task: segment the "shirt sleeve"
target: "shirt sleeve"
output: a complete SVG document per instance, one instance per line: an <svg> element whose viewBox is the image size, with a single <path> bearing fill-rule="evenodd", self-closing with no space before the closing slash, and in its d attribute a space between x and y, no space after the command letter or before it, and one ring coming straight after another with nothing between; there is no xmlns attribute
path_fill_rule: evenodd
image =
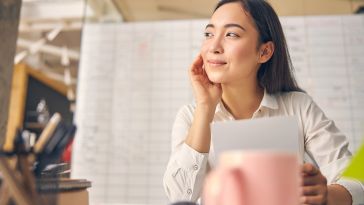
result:
<svg viewBox="0 0 364 205"><path fill-rule="evenodd" d="M338 184L342 186L347 189L352 196L352 200L353 200L352 204L355 205L364 205L364 186L361 182L356 180L346 179L340 178L339 180L334 183L334 184Z"/></svg>
<svg viewBox="0 0 364 205"><path fill-rule="evenodd" d="M341 175L351 159L351 154L348 148L349 143L345 135L338 129L333 121L327 118L321 109L310 99L303 114L305 125L305 149L307 153L319 167L322 174L327 178L328 184L339 184L346 188L352 196L353 204L354 205L364 204L364 187L361 182L347 179L342 179Z"/></svg>
<svg viewBox="0 0 364 205"><path fill-rule="evenodd" d="M171 202L180 201L197 201L201 194L204 179L207 171L208 157L208 153L200 153L195 150L184 143L186 136L187 138L188 131L191 125L193 116L193 111L186 106L185 105L178 113L172 129L172 152L164 175L163 182L164 188L168 198Z"/></svg>

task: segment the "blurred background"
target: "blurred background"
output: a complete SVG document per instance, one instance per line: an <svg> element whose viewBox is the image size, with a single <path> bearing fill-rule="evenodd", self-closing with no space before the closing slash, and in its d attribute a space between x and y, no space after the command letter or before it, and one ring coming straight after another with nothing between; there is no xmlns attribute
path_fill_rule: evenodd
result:
<svg viewBox="0 0 364 205"><path fill-rule="evenodd" d="M9 2L17 2L16 6L21 6L14 60L14 70L0 70L1 85L10 85L0 87L2 102L0 116L0 136L5 149L11 148L17 128L23 128L37 139L53 114L59 112L66 123L78 125L76 139L63 160L72 164L73 177L91 180L90 204L168 204L162 185L163 174L170 152L170 131L176 112L181 105L189 103L193 100L186 72L189 64L198 51L202 38L203 29L218 0L21 0L4 0L0 8L0 14ZM362 107L364 96L361 79L364 62L362 58L364 39L364 0L269 0L280 17L287 37L298 81L348 136L354 153L362 140L364 133L364 111Z"/></svg>
<svg viewBox="0 0 364 205"><path fill-rule="evenodd" d="M52 40L46 43L47 46L43 46L31 54L23 58L22 62L25 62L35 68L40 69L55 78L62 78L64 72L64 68L61 64L62 51L67 48L70 61L69 65L71 72L73 85L76 83L78 62L79 62L81 38L82 24L84 20L96 22L129 22L152 21L183 19L198 19L209 18L216 3L214 0L101 0L23 0L21 11L21 16L19 28L19 37L17 45L17 55L28 48L33 44L33 51L35 46L34 43L43 38L51 31L55 29L59 32ZM364 6L363 0L269 0L280 16L324 15L347 14L352 14L360 11Z"/></svg>

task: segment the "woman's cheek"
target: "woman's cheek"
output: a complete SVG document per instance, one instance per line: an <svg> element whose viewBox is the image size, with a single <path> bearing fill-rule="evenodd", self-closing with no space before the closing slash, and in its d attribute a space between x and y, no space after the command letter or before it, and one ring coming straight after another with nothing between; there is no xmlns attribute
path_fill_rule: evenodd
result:
<svg viewBox="0 0 364 205"><path fill-rule="evenodd" d="M203 60L203 63L206 64L206 60L207 60L206 56L208 49L207 51L206 46L202 45L200 52Z"/></svg>
<svg viewBox="0 0 364 205"><path fill-rule="evenodd" d="M201 54L206 53L207 49L207 47L206 43L203 43L201 46L200 50Z"/></svg>

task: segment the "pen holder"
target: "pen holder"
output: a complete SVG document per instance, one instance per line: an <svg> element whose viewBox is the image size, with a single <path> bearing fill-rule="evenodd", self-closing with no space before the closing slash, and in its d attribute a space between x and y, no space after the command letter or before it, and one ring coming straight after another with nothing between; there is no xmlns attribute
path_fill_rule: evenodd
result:
<svg viewBox="0 0 364 205"><path fill-rule="evenodd" d="M54 132L53 135L48 141L45 145L41 152L37 154L37 160L34 167L34 172L37 177L40 177L42 172L47 165L52 164L59 163L62 155L69 142L72 141L76 131L76 127L77 126L73 125L68 126L63 123L59 123Z"/></svg>

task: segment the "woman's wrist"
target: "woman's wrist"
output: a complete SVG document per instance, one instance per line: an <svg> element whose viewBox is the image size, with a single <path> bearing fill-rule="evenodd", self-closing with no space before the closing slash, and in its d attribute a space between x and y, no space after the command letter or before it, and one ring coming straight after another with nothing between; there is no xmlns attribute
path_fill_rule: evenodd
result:
<svg viewBox="0 0 364 205"><path fill-rule="evenodd" d="M352 203L352 197L348 190L344 187L338 184L334 184L332 185L328 185L328 192L327 201L327 205L351 205Z"/></svg>
<svg viewBox="0 0 364 205"><path fill-rule="evenodd" d="M211 123L213 119L215 113L216 107L216 105L202 104L198 104L196 105L195 114L195 118L202 118L199 120L207 120L207 123Z"/></svg>
<svg viewBox="0 0 364 205"><path fill-rule="evenodd" d="M194 114L194 119L185 142L192 148L201 153L208 153L210 148L211 139L210 124L213 119L216 107L210 106L211 105L206 105L198 104L196 107Z"/></svg>

